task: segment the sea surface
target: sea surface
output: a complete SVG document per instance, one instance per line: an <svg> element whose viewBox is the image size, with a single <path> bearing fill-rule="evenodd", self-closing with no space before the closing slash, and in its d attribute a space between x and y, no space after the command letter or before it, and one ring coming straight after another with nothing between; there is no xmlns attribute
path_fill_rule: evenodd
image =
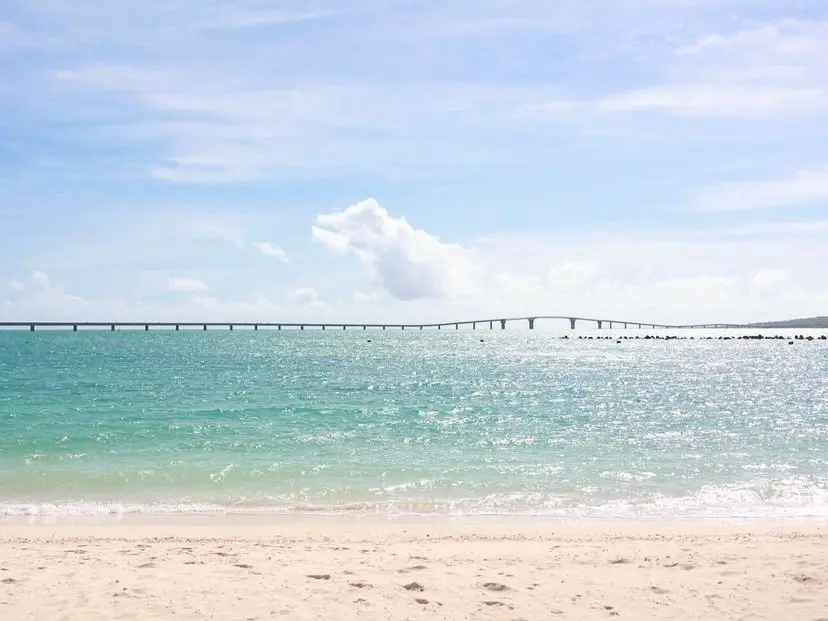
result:
<svg viewBox="0 0 828 621"><path fill-rule="evenodd" d="M616 519L798 517L828 517L828 342L737 341L697 340L651 341L560 340L555 334L503 331L394 332L238 331L0 332L0 516L293 512L366 514L511 515Z"/></svg>

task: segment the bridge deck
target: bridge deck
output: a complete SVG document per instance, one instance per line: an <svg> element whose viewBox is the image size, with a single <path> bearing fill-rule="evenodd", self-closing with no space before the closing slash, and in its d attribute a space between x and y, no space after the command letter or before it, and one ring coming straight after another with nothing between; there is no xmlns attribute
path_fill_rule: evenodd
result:
<svg viewBox="0 0 828 621"><path fill-rule="evenodd" d="M414 323L338 322L288 322L212 321L203 322L183 321L144 322L130 321L10 321L0 322L0 328L66 328L76 329L81 328L142 328L146 330L153 328L200 328L204 330L211 328L269 328L366 329L429 329L456 328L470 325L474 328L487 325L493 329L498 323L503 330L508 323L521 322L528 322L530 329L534 329L535 322L539 320L551 320L568 321L573 329L578 321L596 324L598 328L603 328L604 324L610 327L665 329L723 329L746 328L750 326L743 324L716 323L700 324L663 324L646 321L606 319L572 316L537 315L521 317L507 317L439 322Z"/></svg>

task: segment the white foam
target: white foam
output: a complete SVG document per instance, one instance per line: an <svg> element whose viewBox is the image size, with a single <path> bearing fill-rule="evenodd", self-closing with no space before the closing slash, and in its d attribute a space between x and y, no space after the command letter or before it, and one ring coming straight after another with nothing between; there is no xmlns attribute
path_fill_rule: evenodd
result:
<svg viewBox="0 0 828 621"><path fill-rule="evenodd" d="M291 497L236 500L225 502L169 501L147 502L88 502L0 503L0 516L61 517L87 516L217 514L294 514L347 515L362 514L442 516L527 516L569 519L651 520L789 518L828 518L828 484L805 479L790 479L785 481L765 482L705 486L689 494L673 496L657 494L635 499L600 499L594 494L561 495L519 492L453 499L428 497L410 489L398 489L399 495L390 494L381 500L344 499L340 502L315 502L312 498L302 499Z"/></svg>

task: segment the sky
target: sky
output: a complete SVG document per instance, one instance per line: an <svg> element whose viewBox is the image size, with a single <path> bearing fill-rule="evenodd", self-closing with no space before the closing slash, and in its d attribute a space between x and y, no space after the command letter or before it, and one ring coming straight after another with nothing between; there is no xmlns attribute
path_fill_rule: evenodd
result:
<svg viewBox="0 0 828 621"><path fill-rule="evenodd" d="M2 0L0 18L0 321L447 321L515 315L576 315L671 323L757 321L828 314L828 4L823 0L324 0L145 0L133 3L96 0Z"/></svg>

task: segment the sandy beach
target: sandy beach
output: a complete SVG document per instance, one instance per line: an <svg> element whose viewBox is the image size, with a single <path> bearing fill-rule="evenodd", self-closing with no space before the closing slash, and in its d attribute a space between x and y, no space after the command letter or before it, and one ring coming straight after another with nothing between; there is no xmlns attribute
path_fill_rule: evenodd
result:
<svg viewBox="0 0 828 621"><path fill-rule="evenodd" d="M828 531L824 526L806 523L750 525L696 524L546 524L513 522L503 525L459 523L397 523L339 518L296 520L138 524L5 525L0 528L0 619L413 619L503 619L508 621L554 619L786 619L808 621L828 621Z"/></svg>

